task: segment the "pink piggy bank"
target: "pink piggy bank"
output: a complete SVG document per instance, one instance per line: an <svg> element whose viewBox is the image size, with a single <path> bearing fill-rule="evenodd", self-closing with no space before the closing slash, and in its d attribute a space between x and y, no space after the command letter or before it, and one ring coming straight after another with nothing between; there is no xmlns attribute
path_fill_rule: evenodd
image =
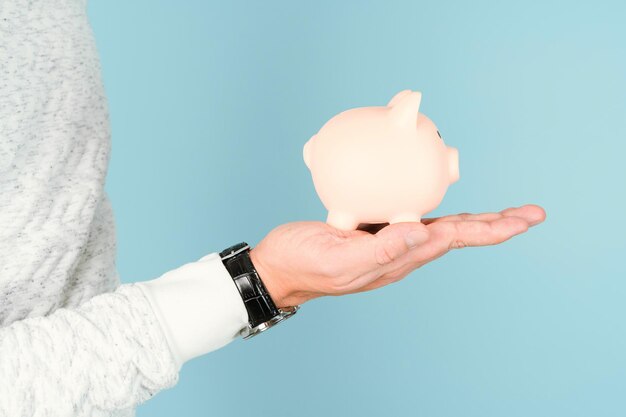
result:
<svg viewBox="0 0 626 417"><path fill-rule="evenodd" d="M458 150L445 145L434 123L427 117L419 112L421 93L405 90L394 96L387 106L357 108L345 111L332 118L305 144L303 152L304 160L311 172L315 188L328 213L327 223L339 229L354 230L361 223L390 223L419 221L424 214L433 210L441 201L449 185L459 179Z"/></svg>

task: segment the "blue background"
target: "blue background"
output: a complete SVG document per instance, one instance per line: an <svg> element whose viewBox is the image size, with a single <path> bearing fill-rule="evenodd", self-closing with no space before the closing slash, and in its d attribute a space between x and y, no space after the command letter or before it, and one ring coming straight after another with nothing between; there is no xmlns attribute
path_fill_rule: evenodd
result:
<svg viewBox="0 0 626 417"><path fill-rule="evenodd" d="M350 107L385 104L395 92L409 88L423 91L422 111L435 121L448 144L461 150L461 181L451 187L436 215L467 211L492 211L533 201L547 208L547 222L502 246L459 250L411 274L404 281L371 293L311 301L292 320L249 342L240 341L184 365L179 384L138 408L138 416L346 416L415 415L426 416L622 416L626 414L625 152L626 126L626 9L621 2L561 2L263 1L235 2L91 0L89 11L101 57L113 128L113 150L107 186L115 209L119 241L118 266L124 282L145 280L243 239L255 245L276 225L294 220L324 220L326 213L317 197L302 158L302 146L331 116Z"/></svg>

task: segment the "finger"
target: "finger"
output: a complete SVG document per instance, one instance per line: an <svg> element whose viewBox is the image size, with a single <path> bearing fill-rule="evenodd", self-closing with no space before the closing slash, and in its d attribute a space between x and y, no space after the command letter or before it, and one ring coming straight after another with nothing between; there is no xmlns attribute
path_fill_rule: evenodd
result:
<svg viewBox="0 0 626 417"><path fill-rule="evenodd" d="M546 214L545 210L541 207L537 205L532 204L528 204L515 209L508 209L503 211L504 215L512 217L517 217L525 219L529 224L530 226L534 226L543 222L546 218Z"/></svg>
<svg viewBox="0 0 626 417"><path fill-rule="evenodd" d="M503 217L503 215L501 212L495 213L488 213L473 214L469 213L462 213L453 215L449 215L437 218L428 218L422 219L422 222L427 225L434 222L449 221L489 221L496 220Z"/></svg>
<svg viewBox="0 0 626 417"><path fill-rule="evenodd" d="M530 204L514 208L508 208L497 213L484 213L476 214L464 213L436 218L427 218L422 220L423 223L428 225L434 222L447 221L491 221L506 217L518 217L527 220L530 226L533 226L540 223L546 219L546 212L539 206Z"/></svg>
<svg viewBox="0 0 626 417"><path fill-rule="evenodd" d="M469 246L483 246L499 244L509 239L514 236L527 231L530 225L529 221L524 218L514 217L504 217L491 221L457 221L433 222L428 227L431 234L435 236L435 242L439 249L450 249L461 248Z"/></svg>
<svg viewBox="0 0 626 417"><path fill-rule="evenodd" d="M485 221L472 220L458 221L447 221L435 222L426 227L430 230L429 240L398 258L382 276L359 290L365 291L377 288L400 280L417 268L442 256L452 249L470 246L481 246L499 244L518 234L525 232L531 225L539 223L545 219L545 214L541 208L536 206L532 206L528 209L521 210L515 209L504 210L501 216L494 216L499 213L485 213L477 217L485 219L490 218L495 220ZM511 214L523 214L525 218L511 217ZM465 218L478 218L473 215L461 214Z"/></svg>

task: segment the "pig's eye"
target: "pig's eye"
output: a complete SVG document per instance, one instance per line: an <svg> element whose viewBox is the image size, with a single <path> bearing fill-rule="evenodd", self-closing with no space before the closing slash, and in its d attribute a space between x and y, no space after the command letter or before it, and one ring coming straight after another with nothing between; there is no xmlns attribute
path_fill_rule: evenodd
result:
<svg viewBox="0 0 626 417"><path fill-rule="evenodd" d="M442 137L439 131L437 129L437 133L440 139L442 139Z"/></svg>

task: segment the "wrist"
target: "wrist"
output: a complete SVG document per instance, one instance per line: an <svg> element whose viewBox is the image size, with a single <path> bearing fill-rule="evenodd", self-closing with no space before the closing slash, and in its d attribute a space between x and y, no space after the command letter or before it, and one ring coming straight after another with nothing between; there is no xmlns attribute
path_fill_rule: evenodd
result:
<svg viewBox="0 0 626 417"><path fill-rule="evenodd" d="M281 274L267 265L263 258L263 256L256 248L252 248L249 254L252 262L269 294L275 304L278 308L288 307L300 305L316 297L314 294L294 288L294 284L287 279L283 278Z"/></svg>

